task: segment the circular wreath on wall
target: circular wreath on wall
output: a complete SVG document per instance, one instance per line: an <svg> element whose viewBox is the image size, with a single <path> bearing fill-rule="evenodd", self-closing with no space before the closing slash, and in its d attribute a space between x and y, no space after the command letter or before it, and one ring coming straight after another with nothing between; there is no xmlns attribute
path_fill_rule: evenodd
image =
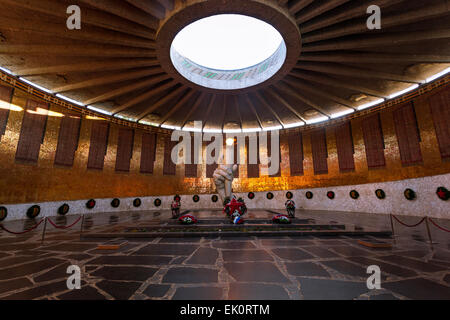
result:
<svg viewBox="0 0 450 320"><path fill-rule="evenodd" d="M307 199L312 199L313 197L313 193L311 191L307 191L305 195Z"/></svg>
<svg viewBox="0 0 450 320"><path fill-rule="evenodd" d="M217 195L213 195L211 198L211 201L215 203L216 202L218 201L218 196Z"/></svg>
<svg viewBox="0 0 450 320"><path fill-rule="evenodd" d="M272 200L274 197L274 196L272 192L268 192L266 195L266 197L268 200Z"/></svg>
<svg viewBox="0 0 450 320"><path fill-rule="evenodd" d="M140 198L136 198L135 200L134 198L133 205L135 207L140 207L142 203L142 202Z"/></svg>
<svg viewBox="0 0 450 320"><path fill-rule="evenodd" d="M327 197L332 200L333 199L335 198L335 193L332 191L328 191L327 193Z"/></svg>
<svg viewBox="0 0 450 320"><path fill-rule="evenodd" d="M358 199L360 195L359 196L359 192L355 190L351 190L350 192L350 196L351 198L356 200L357 199Z"/></svg>
<svg viewBox="0 0 450 320"><path fill-rule="evenodd" d="M8 214L8 212L7 208L2 206L1 208L0 206L0 221L1 221L5 220Z"/></svg>
<svg viewBox="0 0 450 320"><path fill-rule="evenodd" d="M63 215L63 216L67 214L69 212L70 208L70 206L69 205L65 203L66 204L61 205L58 209L58 211L57 211L59 215Z"/></svg>
<svg viewBox="0 0 450 320"><path fill-rule="evenodd" d="M41 210L40 206L36 205L33 205L28 209L26 214L28 218L33 219L37 217L40 213Z"/></svg>
<svg viewBox="0 0 450 320"><path fill-rule="evenodd" d="M286 198L288 199L292 199L293 197L293 193L289 191L286 193Z"/></svg>
<svg viewBox="0 0 450 320"><path fill-rule="evenodd" d="M118 198L114 198L111 202L111 206L114 208L118 208L120 205L120 200Z"/></svg>
<svg viewBox="0 0 450 320"><path fill-rule="evenodd" d="M154 200L154 205L157 207L161 206L162 202L159 198L158 198Z"/></svg>
<svg viewBox="0 0 450 320"><path fill-rule="evenodd" d="M411 201L416 199L416 195L415 191L409 188L404 191L404 195L407 200Z"/></svg>
<svg viewBox="0 0 450 320"><path fill-rule="evenodd" d="M436 193L439 198L440 199L446 201L449 199L450 199L450 191L448 190L444 187L438 187Z"/></svg>
<svg viewBox="0 0 450 320"><path fill-rule="evenodd" d="M91 199L87 201L86 206L89 209L93 209L95 207L96 203L97 202L93 199Z"/></svg>
<svg viewBox="0 0 450 320"><path fill-rule="evenodd" d="M386 197L386 192L385 194L384 190L380 189L377 189L375 192L377 198L383 200L381 199L385 199Z"/></svg>
<svg viewBox="0 0 450 320"><path fill-rule="evenodd" d="M180 202L181 200L181 198L178 194L174 196L174 200L177 202Z"/></svg>
<svg viewBox="0 0 450 320"><path fill-rule="evenodd" d="M199 202L200 198L198 195L194 195L193 198L193 202L195 203Z"/></svg>
<svg viewBox="0 0 450 320"><path fill-rule="evenodd" d="M248 198L252 200L253 199L255 198L255 194L253 192L249 192L248 194Z"/></svg>

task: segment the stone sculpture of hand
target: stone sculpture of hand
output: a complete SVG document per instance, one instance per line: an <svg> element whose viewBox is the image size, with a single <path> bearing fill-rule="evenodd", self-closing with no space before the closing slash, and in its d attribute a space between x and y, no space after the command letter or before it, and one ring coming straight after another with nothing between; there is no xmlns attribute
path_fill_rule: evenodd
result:
<svg viewBox="0 0 450 320"><path fill-rule="evenodd" d="M227 197L231 199L232 193L232 183L234 176L238 169L237 165L219 165L217 169L214 172L213 176L215 185L216 185L216 189L222 202L222 204Z"/></svg>

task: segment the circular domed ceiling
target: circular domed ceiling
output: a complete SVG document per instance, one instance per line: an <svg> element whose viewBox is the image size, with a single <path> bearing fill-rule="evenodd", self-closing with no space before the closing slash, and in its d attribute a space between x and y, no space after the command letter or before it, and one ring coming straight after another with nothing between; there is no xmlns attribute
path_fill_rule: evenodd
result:
<svg viewBox="0 0 450 320"><path fill-rule="evenodd" d="M195 121L202 121L205 130L246 130L290 127L335 118L384 101L402 92L416 88L450 66L450 20L448 0L380 0L375 3L381 8L381 29L372 30L367 27L369 1L330 0L152 0L76 1L81 10L81 30L67 30L67 7L73 4L68 0L0 0L0 66L11 70L16 76L44 87L53 93L79 101L81 105L124 119L169 128L188 128ZM247 70L242 74L222 72L223 81L223 86L206 86L219 77L199 64L188 69L206 82L196 82L181 70L176 55L171 49L174 38L184 28L201 19L222 14L244 15L258 19L274 27L282 36L286 47L281 46L280 65L272 74L253 82L260 69ZM247 81L246 85L229 87L230 80L239 83Z"/></svg>

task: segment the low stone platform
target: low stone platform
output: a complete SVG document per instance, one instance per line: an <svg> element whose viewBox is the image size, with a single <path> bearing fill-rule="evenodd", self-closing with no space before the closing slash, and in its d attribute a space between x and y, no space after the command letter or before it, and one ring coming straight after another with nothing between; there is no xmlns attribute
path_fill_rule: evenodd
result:
<svg viewBox="0 0 450 320"><path fill-rule="evenodd" d="M152 238L156 237L167 238L202 237L237 237L260 236L299 236L322 235L334 236L345 235L362 236L366 235L381 236L389 236L393 234L388 230L377 230L373 229L367 230L363 228L349 224L341 224L334 221L326 223L309 218L293 218L291 224L277 224L272 222L271 217L282 212L260 210L258 211L251 211L243 224L237 225L232 224L223 214L218 211L184 211L183 214L192 214L197 217L200 216L198 223L191 225L183 225L176 219L169 218L149 221L148 223L142 223L138 225L121 227L116 227L108 228L99 232L91 232L82 234L84 239L91 238Z"/></svg>

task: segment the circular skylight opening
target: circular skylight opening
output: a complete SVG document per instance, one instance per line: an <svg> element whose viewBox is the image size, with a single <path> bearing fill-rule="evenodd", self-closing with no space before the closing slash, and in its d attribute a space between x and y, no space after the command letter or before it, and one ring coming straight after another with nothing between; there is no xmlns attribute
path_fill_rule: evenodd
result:
<svg viewBox="0 0 450 320"><path fill-rule="evenodd" d="M178 33L172 42L171 51L171 61L179 73L189 80L204 87L227 90L238 89L252 86L265 81L273 76L282 66L286 58L286 46L282 36L274 27L263 21L249 16L233 14L222 14L208 17L197 21L187 26Z"/></svg>

